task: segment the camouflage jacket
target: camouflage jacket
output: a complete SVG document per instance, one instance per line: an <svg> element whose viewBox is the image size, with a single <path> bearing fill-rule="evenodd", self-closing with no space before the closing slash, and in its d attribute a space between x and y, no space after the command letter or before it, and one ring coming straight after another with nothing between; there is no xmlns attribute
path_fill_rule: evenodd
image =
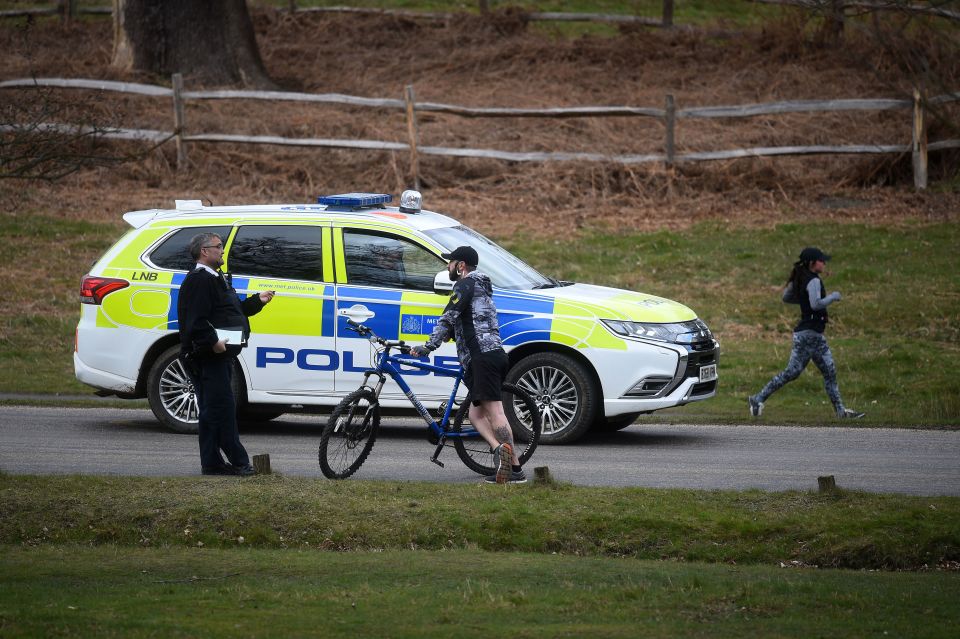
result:
<svg viewBox="0 0 960 639"><path fill-rule="evenodd" d="M449 301L444 311L425 346L430 351L437 349L443 342L452 336L455 340L459 359L462 366L467 367L472 357L478 353L492 351L502 348L497 311L492 299L492 285L488 276L478 271L473 271L462 278L455 284Z"/></svg>

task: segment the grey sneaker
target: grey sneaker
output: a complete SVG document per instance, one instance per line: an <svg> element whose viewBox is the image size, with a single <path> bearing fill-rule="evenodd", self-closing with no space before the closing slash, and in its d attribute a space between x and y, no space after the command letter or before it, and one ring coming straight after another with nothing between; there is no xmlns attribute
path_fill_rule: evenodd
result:
<svg viewBox="0 0 960 639"><path fill-rule="evenodd" d="M847 408L846 408L841 411L838 411L838 418L845 419L858 419L864 417L866 413Z"/></svg>
<svg viewBox="0 0 960 639"><path fill-rule="evenodd" d="M749 396L747 399L750 413L752 417L757 417L761 416L763 411L764 403L756 400L754 396Z"/></svg>
<svg viewBox="0 0 960 639"><path fill-rule="evenodd" d="M508 443L502 443L493 450L496 483L507 483L512 471L512 446Z"/></svg>
<svg viewBox="0 0 960 639"><path fill-rule="evenodd" d="M521 484L527 482L527 477L522 469L519 471L511 471L509 477L506 482L497 482L497 475L492 475L484 477L484 482L493 484L496 483L502 483Z"/></svg>

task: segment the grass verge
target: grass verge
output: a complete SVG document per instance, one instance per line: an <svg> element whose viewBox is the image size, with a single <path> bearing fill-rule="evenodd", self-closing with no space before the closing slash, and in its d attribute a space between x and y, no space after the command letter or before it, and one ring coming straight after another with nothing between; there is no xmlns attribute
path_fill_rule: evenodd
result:
<svg viewBox="0 0 960 639"><path fill-rule="evenodd" d="M822 494L594 488L559 485L495 486L355 481L343 482L270 476L248 479L179 478L49 477L0 475L0 545L115 544L121 546L231 548L241 545L265 548L309 548L344 551L377 550L478 550L727 563L913 570L952 566L960 560L960 498L881 495L840 491Z"/></svg>
<svg viewBox="0 0 960 639"><path fill-rule="evenodd" d="M700 636L855 637L878 636L951 637L960 619L960 579L955 572L934 574L798 570L761 566L726 566L548 555L485 553L465 550L338 553L265 549L128 548L60 545L37 548L0 547L0 623L5 637L42 636L154 637L159 636L490 637L508 630L515 637L657 637Z"/></svg>

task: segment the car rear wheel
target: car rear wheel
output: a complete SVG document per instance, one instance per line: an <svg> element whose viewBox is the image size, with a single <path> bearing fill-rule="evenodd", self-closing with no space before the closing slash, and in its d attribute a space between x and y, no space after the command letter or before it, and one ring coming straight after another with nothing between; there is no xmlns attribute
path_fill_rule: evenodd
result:
<svg viewBox="0 0 960 639"><path fill-rule="evenodd" d="M597 411L600 395L596 384L585 366L572 357L559 353L545 352L530 355L520 360L508 373L506 381L516 385L533 397L542 415L542 431L540 442L550 444L570 443L582 437L591 426Z"/></svg>
<svg viewBox="0 0 960 639"><path fill-rule="evenodd" d="M147 394L150 407L157 419L166 427L180 433L196 433L198 429L198 405L194 385L179 359L179 345L173 345L164 351L154 362L148 374L147 383ZM240 384L241 376L235 368L232 378L232 386L235 399L241 409L243 404Z"/></svg>

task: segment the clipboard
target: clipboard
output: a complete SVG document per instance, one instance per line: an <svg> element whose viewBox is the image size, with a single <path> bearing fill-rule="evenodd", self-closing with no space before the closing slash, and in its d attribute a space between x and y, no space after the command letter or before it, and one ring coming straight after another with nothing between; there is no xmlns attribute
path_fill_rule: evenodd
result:
<svg viewBox="0 0 960 639"><path fill-rule="evenodd" d="M238 346L242 347L248 345L244 337L243 331L239 330L225 329L215 329L218 340L226 340L228 345Z"/></svg>

